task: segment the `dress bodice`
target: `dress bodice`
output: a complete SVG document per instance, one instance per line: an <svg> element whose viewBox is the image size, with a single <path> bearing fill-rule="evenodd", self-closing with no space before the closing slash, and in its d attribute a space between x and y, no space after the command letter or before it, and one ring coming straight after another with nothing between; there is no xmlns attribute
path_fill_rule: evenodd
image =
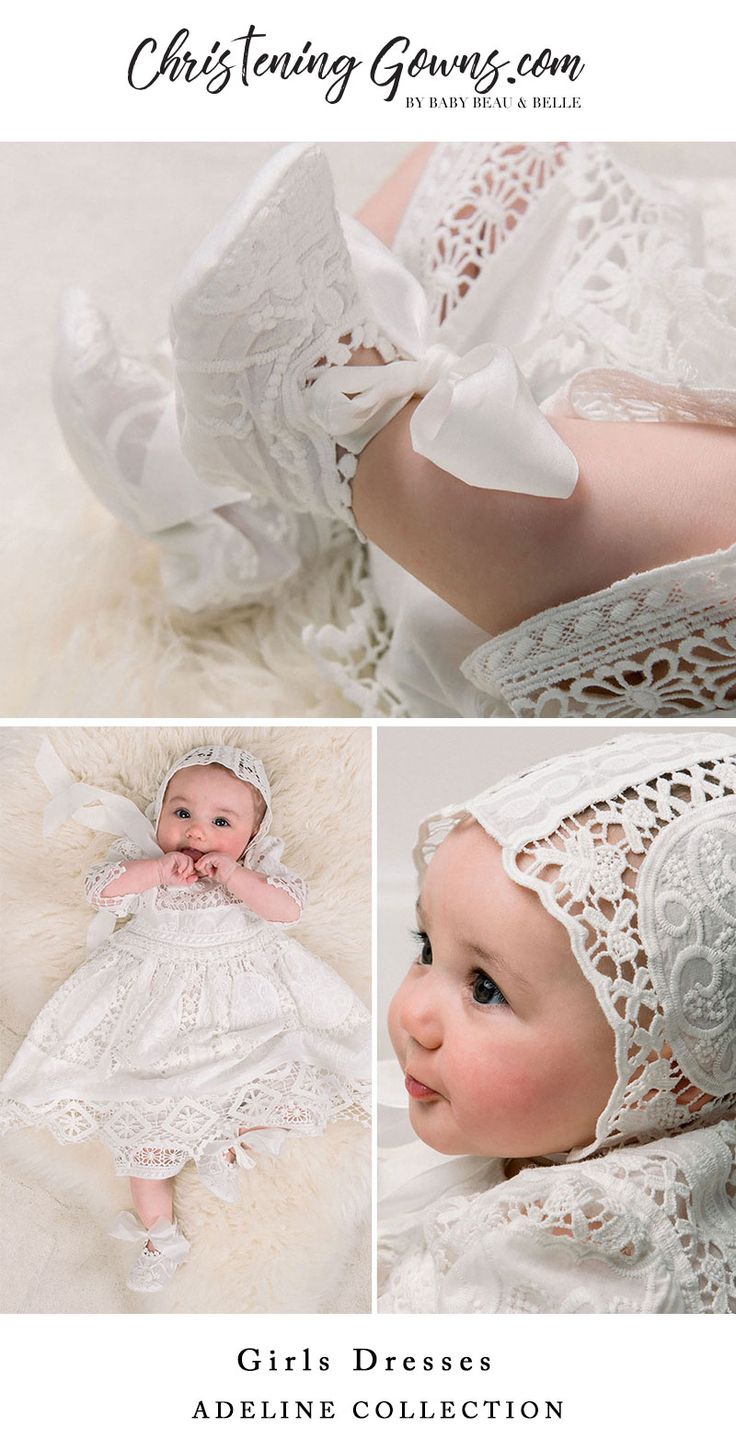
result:
<svg viewBox="0 0 736 1450"><path fill-rule="evenodd" d="M148 938L159 943L175 942L177 947L194 948L248 944L252 946L271 940L283 930L283 924L265 921L221 886L203 880L181 888L156 887L138 897L138 906L124 931L128 935Z"/></svg>

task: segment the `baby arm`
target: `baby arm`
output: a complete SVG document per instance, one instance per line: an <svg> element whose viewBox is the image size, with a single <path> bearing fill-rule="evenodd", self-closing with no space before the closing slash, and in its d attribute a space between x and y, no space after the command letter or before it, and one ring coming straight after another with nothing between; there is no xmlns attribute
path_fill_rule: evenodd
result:
<svg viewBox="0 0 736 1450"><path fill-rule="evenodd" d="M288 891L280 886L271 884L265 876L233 861L231 857L219 852L209 852L198 859L195 869L198 875L211 878L226 886L228 891L255 913L268 921L283 923L292 923L298 920L301 913L301 907Z"/></svg>

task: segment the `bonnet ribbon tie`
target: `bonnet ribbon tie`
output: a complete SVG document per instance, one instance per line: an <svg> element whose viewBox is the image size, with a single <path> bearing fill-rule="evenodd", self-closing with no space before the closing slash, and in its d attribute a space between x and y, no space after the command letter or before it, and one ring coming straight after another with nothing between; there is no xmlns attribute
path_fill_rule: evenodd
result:
<svg viewBox="0 0 736 1450"><path fill-rule="evenodd" d="M346 218L342 220L348 239L354 269L378 326L402 355L396 361L374 366L337 366L323 369L306 393L310 414L340 446L357 455L413 396L422 398L409 423L413 450L472 487L567 499L574 490L579 470L573 454L541 411L510 350L492 343L478 345L462 356L435 339L442 330L433 328L425 293L405 267L364 228Z"/></svg>
<svg viewBox="0 0 736 1450"><path fill-rule="evenodd" d="M43 814L43 834L46 839L70 818L93 830L125 837L152 859L164 855L156 841L153 823L128 798L77 781L65 767L48 739L44 739L35 762L37 772L52 796ZM87 936L87 946L93 950L112 934L116 923L114 914L101 908L91 923Z"/></svg>
<svg viewBox="0 0 736 1450"><path fill-rule="evenodd" d="M119 1214L109 1230L110 1236L128 1242L151 1242L161 1256L180 1263L188 1254L190 1245L175 1223L162 1217L157 1220L152 1227L146 1228L135 1214L125 1210Z"/></svg>
<svg viewBox="0 0 736 1450"><path fill-rule="evenodd" d="M132 801L122 796L76 780L64 766L49 740L45 739L40 748L35 762L37 771L52 796L44 811L43 822L43 837L49 836L70 818L94 830L122 835L155 857L163 854L157 844L153 825Z"/></svg>

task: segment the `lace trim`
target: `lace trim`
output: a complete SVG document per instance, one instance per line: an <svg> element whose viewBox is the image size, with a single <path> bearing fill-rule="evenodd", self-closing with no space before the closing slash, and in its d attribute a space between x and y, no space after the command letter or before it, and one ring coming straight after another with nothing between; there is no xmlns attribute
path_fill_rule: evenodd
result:
<svg viewBox="0 0 736 1450"><path fill-rule="evenodd" d="M502 696L515 717L596 716L626 717L734 713L736 698L736 547L718 554L668 566L624 580L599 593L547 611L479 647L462 663L463 674L481 691L492 697Z"/></svg>
<svg viewBox="0 0 736 1450"><path fill-rule="evenodd" d="M347 624L341 625L306 626L301 637L305 647L317 664L323 677L337 686L348 701L359 709L364 716L406 717L409 713L395 683L387 677L386 659L391 642L391 633L367 569L367 558L361 549L350 560L350 584L355 602L350 605Z"/></svg>
<svg viewBox="0 0 736 1450"><path fill-rule="evenodd" d="M298 905L301 914L306 903L307 895L305 884L295 877L268 875L266 879L268 885L284 892Z"/></svg>
<svg viewBox="0 0 736 1450"><path fill-rule="evenodd" d="M329 1121L354 1120L367 1124L370 1118L370 1083L340 1079L336 1074L300 1062L275 1068L261 1078L221 1098L183 1096L152 1101L90 1102L69 1098L34 1106L9 1097L3 1103L0 1130L22 1127L47 1128L59 1142L81 1142L97 1136L113 1154L117 1175L156 1179L174 1176L190 1158L196 1160L218 1143L237 1138L241 1128L252 1126L284 1128L303 1136L320 1136Z"/></svg>
<svg viewBox="0 0 736 1450"><path fill-rule="evenodd" d="M84 884L85 897L91 906L120 918L131 915L140 908L142 897L141 893L129 893L105 898L101 893L109 883L124 877L127 862L143 859L144 853L127 838L118 838L112 843L105 862L92 864L85 873Z"/></svg>

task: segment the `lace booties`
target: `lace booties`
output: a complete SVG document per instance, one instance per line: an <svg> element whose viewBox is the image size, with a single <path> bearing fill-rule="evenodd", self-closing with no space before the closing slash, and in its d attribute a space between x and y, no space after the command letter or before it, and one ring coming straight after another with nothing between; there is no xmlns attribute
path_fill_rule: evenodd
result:
<svg viewBox="0 0 736 1450"><path fill-rule="evenodd" d="M233 1149L218 1148L200 1159L197 1165L198 1176L203 1185L220 1200L230 1204L237 1204L240 1199L240 1180L239 1167L248 1168L253 1167L253 1161L239 1146L233 1145ZM231 1160L229 1156L230 1151L234 1151L235 1157Z"/></svg>
<svg viewBox="0 0 736 1450"><path fill-rule="evenodd" d="M223 1201L232 1204L237 1204L240 1199L240 1169L249 1170L255 1166L254 1158L246 1148L256 1152L260 1151L275 1157L279 1154L287 1135L285 1130L276 1128L255 1130L249 1135L243 1134L229 1147L216 1149L199 1160L197 1167L200 1180L212 1193Z"/></svg>
<svg viewBox="0 0 736 1450"><path fill-rule="evenodd" d="M177 420L168 343L147 358L121 346L105 316L83 290L69 289L62 302L54 369L54 403L66 444L87 484L107 510L130 530L158 544L163 588L171 603L189 612L238 606L265 597L290 577L315 547L312 537L279 509L244 498L242 489L205 482L193 472L182 452Z"/></svg>
<svg viewBox="0 0 736 1450"><path fill-rule="evenodd" d="M116 1219L110 1231L112 1237L131 1242L142 1242L143 1245L126 1281L128 1289L135 1292L151 1293L161 1291L173 1276L178 1266L188 1254L190 1246L176 1222L161 1218L150 1228L146 1228L135 1214L123 1211Z"/></svg>
<svg viewBox="0 0 736 1450"><path fill-rule="evenodd" d="M314 419L309 404L310 385L321 368L348 363L352 349L379 343L356 285L345 237L336 212L331 174L324 155L314 146L293 145L279 150L193 257L179 285L172 309L172 337L176 377L183 409L182 442L187 457L200 476L220 483L235 478L258 499L278 501L294 510L350 519L349 459L341 472L334 441Z"/></svg>
<svg viewBox="0 0 736 1450"><path fill-rule="evenodd" d="M278 152L190 262L176 294L172 314L174 368L180 396L183 450L198 475L220 485L235 481L255 498L316 515L330 515L352 525L350 485L360 451L414 395L423 398L410 420L413 449L472 486L565 497L575 485L578 470L571 454L541 414L509 350L488 344L461 358L437 340L423 290L402 264L358 222L338 219L327 160L316 146L290 146ZM376 349L385 366L348 365L358 348Z"/></svg>

